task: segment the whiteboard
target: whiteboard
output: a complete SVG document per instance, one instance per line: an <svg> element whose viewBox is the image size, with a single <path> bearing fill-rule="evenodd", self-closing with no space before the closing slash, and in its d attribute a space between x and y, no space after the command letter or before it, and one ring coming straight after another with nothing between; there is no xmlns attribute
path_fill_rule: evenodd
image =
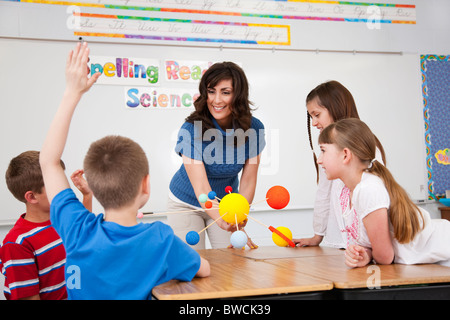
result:
<svg viewBox="0 0 450 320"><path fill-rule="evenodd" d="M263 152L254 201L263 200L268 189L274 185L283 185L290 191L291 199L288 210L313 206L316 188L316 175L307 135L305 98L311 89L326 80L338 80L353 93L361 119L368 124L381 141L386 151L388 168L413 199L426 199L426 181L425 152L421 89L420 61L417 54L390 55L386 54L355 54L269 50L249 50L245 48L191 47L128 43L94 42L90 44L92 56L124 56L157 60L162 64L165 59L176 59L188 61L234 61L240 64L246 73L250 84L250 97L256 109L253 114L265 124L267 146ZM0 171L5 172L11 158L26 150L39 150L60 100L65 86L64 70L67 54L75 44L65 39L50 39L38 40L38 31L27 39L20 38L17 31L0 29L4 36L0 38L0 95L2 99L0 118L1 150ZM83 98L75 113L63 158L68 176L76 169L81 168L84 156L91 142L110 134L124 135L137 141L145 150L149 159L151 176L151 198L142 211L165 211L170 179L182 163L174 151L177 132L192 109L126 109L123 86L96 84ZM0 220L14 220L24 211L24 205L15 200L3 181L0 185L0 199L3 206L0 216ZM339 31L356 30L354 41L361 49L374 49L359 25L338 24ZM51 16L65 24L66 16L64 6L53 6L62 9L64 17ZM351 44L344 43L337 48L343 49L356 48ZM102 212L100 205L95 201L94 212ZM262 202L255 208L263 210L269 207ZM49 19L52 10L39 12ZM174 86L163 79L160 85L164 87ZM317 142L318 132L312 127L313 139ZM292 23L292 31L305 25ZM190 90L197 85L191 83L183 86ZM298 39L293 39L293 47L299 47ZM370 33L375 37L381 37L380 33ZM299 31L299 37L309 37ZM382 33L393 31L387 27ZM316 21L309 25L320 26Z"/></svg>
<svg viewBox="0 0 450 320"><path fill-rule="evenodd" d="M323 81L335 79L344 84L354 95L361 118L367 122L384 145L387 155L388 167L414 199L424 198L419 186L426 184L424 154L419 65L416 55L395 56L298 53L294 52L254 52L238 50L222 50L185 48L181 50L174 48L93 43L90 50L97 55L121 55L144 56L162 60L168 57L181 57L185 60L237 60L243 67L249 79L251 99L257 108L253 114L263 122L267 130L266 134L267 146L263 153L255 200L264 199L266 191L273 185L284 185L291 193L291 206L312 206L316 187L314 166L307 139L305 98L310 90ZM72 47L71 43L48 41L1 39L0 44L0 68L5 76L1 77L0 88L3 105L1 109L0 125L2 157L0 167L4 173L10 159L24 150L40 148L65 86L64 69L67 53ZM106 135L117 134L129 137L141 144L149 157L152 189L150 201L143 210L150 211L164 211L166 204L169 181L182 162L174 151L177 131L191 110L157 110L148 109L130 110L125 108L123 87L97 84L83 98L75 113L63 158L67 167L67 174L82 166L84 156L91 142ZM2 182L1 199L6 210L2 210L2 218L7 219L18 216L16 202ZM267 68L260 67L268 62ZM318 133L313 129L315 139Z"/></svg>

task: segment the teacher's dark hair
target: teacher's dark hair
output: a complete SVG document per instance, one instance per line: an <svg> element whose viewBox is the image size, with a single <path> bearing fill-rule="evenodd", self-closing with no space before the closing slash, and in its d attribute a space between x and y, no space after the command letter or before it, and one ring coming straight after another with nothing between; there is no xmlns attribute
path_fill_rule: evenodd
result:
<svg viewBox="0 0 450 320"><path fill-rule="evenodd" d="M207 105L208 93L208 88L214 88L221 80L231 80L233 88L233 96L231 110L233 128L247 130L251 127L252 111L251 107L252 103L249 99L249 85L245 74L242 68L233 62L223 62L213 64L202 76L199 86L199 90L200 96L194 101L195 110L186 119L187 122L194 123L194 121L202 121L202 128L203 134L207 129L215 128Z"/></svg>

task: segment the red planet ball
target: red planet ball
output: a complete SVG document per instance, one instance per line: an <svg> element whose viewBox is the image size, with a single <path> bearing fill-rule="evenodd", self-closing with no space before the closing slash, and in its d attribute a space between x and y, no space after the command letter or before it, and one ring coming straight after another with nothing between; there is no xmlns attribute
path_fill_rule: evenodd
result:
<svg viewBox="0 0 450 320"><path fill-rule="evenodd" d="M206 201L205 203L205 207L208 209L212 208L212 202L210 201Z"/></svg>
<svg viewBox="0 0 450 320"><path fill-rule="evenodd" d="M266 195L267 202L270 207L274 209L279 210L285 208L288 204L290 200L290 196L288 190L285 188L281 186L272 186L268 191Z"/></svg>

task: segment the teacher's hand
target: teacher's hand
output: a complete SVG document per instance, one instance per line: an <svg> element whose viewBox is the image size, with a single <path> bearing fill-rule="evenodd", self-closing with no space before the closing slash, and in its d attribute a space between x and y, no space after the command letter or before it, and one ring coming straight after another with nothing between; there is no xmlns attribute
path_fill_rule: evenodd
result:
<svg viewBox="0 0 450 320"><path fill-rule="evenodd" d="M248 220L247 219L243 221L238 224L238 228L237 229L236 224L232 224L228 223L222 219L220 219L217 221L217 225L222 229L229 232L234 232L238 230L240 230L246 226Z"/></svg>
<svg viewBox="0 0 450 320"><path fill-rule="evenodd" d="M258 248L258 244L257 246L248 235L244 229L240 230L246 233L244 234L246 234L248 239L247 244L247 246L251 249L256 249Z"/></svg>
<svg viewBox="0 0 450 320"><path fill-rule="evenodd" d="M223 220L224 219L220 219L217 221L217 225L222 229L229 232L233 232L237 230L235 225L234 224L230 224Z"/></svg>

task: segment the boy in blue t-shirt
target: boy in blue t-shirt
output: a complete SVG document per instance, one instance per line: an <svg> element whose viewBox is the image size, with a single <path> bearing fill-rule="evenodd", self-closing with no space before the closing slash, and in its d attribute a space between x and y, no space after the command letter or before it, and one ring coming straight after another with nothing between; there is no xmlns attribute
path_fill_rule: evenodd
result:
<svg viewBox="0 0 450 320"><path fill-rule="evenodd" d="M86 65L88 61L89 50L85 44L78 44L75 50L69 54L66 70L66 88L59 108L51 125L40 155L40 162L48 198L51 204L50 218L54 227L61 237L67 252L66 269L66 278L69 299L151 299L151 291L154 286L172 279L190 281L194 276L205 277L210 275L210 267L208 261L200 257L198 253L176 237L170 227L160 222L148 224L137 223L137 212L148 200L150 192L148 160L142 148L132 140L118 136L108 136L93 143L90 147L84 161L86 179L94 195L104 208L106 213L97 215L90 213L76 197L60 164L60 159L64 149L72 116L77 105L83 94L88 91L101 74L97 73L89 79Z"/></svg>

